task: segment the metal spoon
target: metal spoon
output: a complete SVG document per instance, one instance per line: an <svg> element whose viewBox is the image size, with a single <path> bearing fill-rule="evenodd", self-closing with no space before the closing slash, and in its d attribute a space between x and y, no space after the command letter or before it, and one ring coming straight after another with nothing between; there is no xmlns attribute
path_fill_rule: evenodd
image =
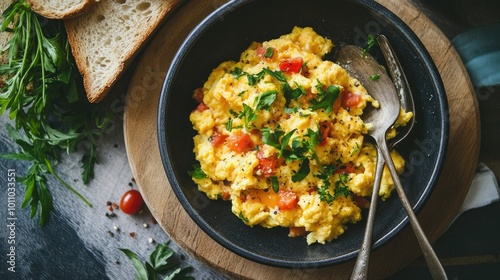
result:
<svg viewBox="0 0 500 280"><path fill-rule="evenodd" d="M446 279L446 275L430 244L421 229L403 190L388 150L398 143L409 134L414 122L414 117L399 133L397 137L386 143L385 133L392 123L387 123L373 128L369 133L373 138L377 145L377 165L373 191L372 196L363 243L350 279L367 279L369 255L370 255L373 226L376 209L381 178L384 165L384 158L388 165L389 169L396 185L397 191L401 198L409 217L430 268L433 278ZM398 97L401 101L401 106L407 111L414 111L414 106L412 97L407 82L396 58L393 54L385 37L379 37L378 40L388 61L390 71L396 81L397 93L392 82L374 59L370 57L361 57L362 49L355 47L349 47L349 51L339 51L338 62L347 69L350 74L362 82L369 93L384 104L388 100L384 100L379 96L393 95L392 103L393 109L385 107L385 110L394 114L399 110L399 102L395 102ZM380 76L377 81L372 81L369 77L377 72ZM374 117L371 114L364 121ZM379 114L385 114L380 111Z"/></svg>

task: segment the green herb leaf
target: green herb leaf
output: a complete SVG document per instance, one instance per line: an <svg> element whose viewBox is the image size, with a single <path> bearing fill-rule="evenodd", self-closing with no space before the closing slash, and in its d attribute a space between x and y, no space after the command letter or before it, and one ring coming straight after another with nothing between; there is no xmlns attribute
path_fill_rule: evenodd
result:
<svg viewBox="0 0 500 280"><path fill-rule="evenodd" d="M201 167L200 163L197 163L192 166L193 170L192 171L188 171L188 175L192 177L192 178L199 179L203 179L209 177L203 171L201 168Z"/></svg>
<svg viewBox="0 0 500 280"><path fill-rule="evenodd" d="M148 271L145 266L136 254L130 250L129 249L119 248L119 250L123 252L131 262L135 269L138 274L136 275L136 279L141 280L147 280L149 279L149 275Z"/></svg>
<svg viewBox="0 0 500 280"><path fill-rule="evenodd" d="M271 176L270 179L272 188L275 193L278 193L279 191L279 184L278 180L276 176Z"/></svg>
<svg viewBox="0 0 500 280"><path fill-rule="evenodd" d="M280 139L284 134L284 133L279 127L274 130L274 132L272 132L270 128L266 127L261 129L262 135L262 139L263 143L273 147L279 150L283 147L281 147Z"/></svg>
<svg viewBox="0 0 500 280"><path fill-rule="evenodd" d="M376 43L376 39L374 35L373 34L369 34L368 37L367 44L365 48L363 48L362 52L362 56L365 56L371 49Z"/></svg>
<svg viewBox="0 0 500 280"><path fill-rule="evenodd" d="M335 197L341 196L348 197L350 193L348 188L347 183L349 179L349 175L347 174L340 174L339 177L339 181L338 179L335 183Z"/></svg>
<svg viewBox="0 0 500 280"><path fill-rule="evenodd" d="M293 182L297 182L303 180L310 172L309 160L307 158L302 161L298 171L294 174L292 176L292 178L291 178Z"/></svg>
<svg viewBox="0 0 500 280"><path fill-rule="evenodd" d="M144 280L159 279L160 276L167 274L164 279L180 280L183 279L194 279L193 277L188 275L193 271L192 267L187 267L181 268L179 262L174 259L175 254L172 249L169 248L169 240L165 243L159 243L149 257L149 262L142 262L136 254L130 250L121 248L119 250L125 254L132 263L137 272L137 279Z"/></svg>
<svg viewBox="0 0 500 280"><path fill-rule="evenodd" d="M355 147L351 153L351 156L355 154L357 153L355 152L358 152L360 148L358 143L356 141L356 146Z"/></svg>
<svg viewBox="0 0 500 280"><path fill-rule="evenodd" d="M168 246L169 242L168 242L164 244L158 244L155 249L151 254L150 257L150 261L155 271L160 273L165 271L169 269L169 260L174 254L173 250L171 250Z"/></svg>
<svg viewBox="0 0 500 280"><path fill-rule="evenodd" d="M330 179L333 173L336 169L336 166L332 165L329 165L324 168L323 172L319 173L320 174L315 174L315 176L322 180L322 186L318 188L318 192L321 201L324 201L330 204L334 201L335 197L334 196L330 191L331 185Z"/></svg>
<svg viewBox="0 0 500 280"><path fill-rule="evenodd" d="M290 140L293 135L296 131L298 129L294 129L284 135L281 141L280 149L278 157L282 157L285 151L288 146Z"/></svg>
<svg viewBox="0 0 500 280"><path fill-rule="evenodd" d="M226 130L231 131L232 131L233 127L233 119L229 118L226 123L225 128L226 126Z"/></svg>
<svg viewBox="0 0 500 280"><path fill-rule="evenodd" d="M238 216L240 220L241 220L246 224L250 221L244 216L242 212L240 212Z"/></svg>
<svg viewBox="0 0 500 280"><path fill-rule="evenodd" d="M278 81L282 83L286 83L287 81L286 76L282 73L284 72L278 71L273 71L268 68L263 68L262 72L264 75L264 73L269 75Z"/></svg>
<svg viewBox="0 0 500 280"><path fill-rule="evenodd" d="M266 51L264 55L265 58L271 58L274 54L274 49L272 47L268 47L267 49L266 47Z"/></svg>
<svg viewBox="0 0 500 280"><path fill-rule="evenodd" d="M251 127L251 123L257 119L257 115L255 111L249 106L247 104L243 103L243 108L242 117L244 118L245 122L245 127L248 129L252 128Z"/></svg>
<svg viewBox="0 0 500 280"><path fill-rule="evenodd" d="M380 77L380 75L378 74L374 74L369 77L370 79L370 80L374 81L379 79Z"/></svg>
<svg viewBox="0 0 500 280"><path fill-rule="evenodd" d="M238 67L234 68L234 69L230 71L230 73L235 79L239 79L242 76L246 75L246 74L241 68Z"/></svg>
<svg viewBox="0 0 500 280"><path fill-rule="evenodd" d="M336 100L338 97L340 93L340 89L339 87L335 85L330 85L325 91L321 90L317 96L317 97L311 100L312 105L309 107L312 111L313 110L323 109L328 113L332 112L333 108L333 104Z"/></svg>
<svg viewBox="0 0 500 280"><path fill-rule="evenodd" d="M254 106L256 107L255 111L262 109L265 110L269 110L269 109L271 105L276 99L278 92L275 90L267 90L258 96L258 97L254 102Z"/></svg>
<svg viewBox="0 0 500 280"><path fill-rule="evenodd" d="M93 176L93 170L97 160L97 146L94 139L101 134L105 123L95 121L110 120L102 117L98 105L89 104L81 86L81 78L72 56L63 21L45 19L33 12L25 0L15 0L3 13L2 32L12 33L6 47L8 62L0 66L0 75L6 82L0 86L0 114L7 112L14 124L13 128L7 127L9 134L22 150L17 153L6 153L3 157L14 160L25 160L31 162L30 168L20 180L26 186L23 207L30 205L32 219L39 211L40 225L46 224L52 208L52 198L47 183L47 175L53 176L64 186L81 198L88 206L92 205L73 188L59 177L53 168L59 160L61 153L75 151L79 146L85 149L82 159L82 179L86 184ZM90 144L81 146L82 140Z"/></svg>

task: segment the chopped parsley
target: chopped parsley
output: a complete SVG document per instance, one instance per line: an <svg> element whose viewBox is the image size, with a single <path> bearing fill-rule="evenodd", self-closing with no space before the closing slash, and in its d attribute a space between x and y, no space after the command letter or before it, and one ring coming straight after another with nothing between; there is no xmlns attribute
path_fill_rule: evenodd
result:
<svg viewBox="0 0 500 280"><path fill-rule="evenodd" d="M298 182L304 179L310 172L309 159L306 158L302 160L299 170L294 174L292 176L292 182Z"/></svg>
<svg viewBox="0 0 500 280"><path fill-rule="evenodd" d="M272 188L275 193L278 193L279 191L279 184L278 180L276 176L271 176L270 179Z"/></svg>
<svg viewBox="0 0 500 280"><path fill-rule="evenodd" d="M272 47L268 47L267 49L266 47L266 51L264 55L265 58L271 58L274 54L274 49Z"/></svg>
<svg viewBox="0 0 500 280"><path fill-rule="evenodd" d="M334 195L331 194L330 189L331 186L330 179L333 173L336 169L336 165L329 165L324 168L324 171L319 173L320 174L315 174L316 177L322 180L323 184L322 186L317 189L321 201L325 201L329 204L333 202L335 198Z"/></svg>
<svg viewBox="0 0 500 280"><path fill-rule="evenodd" d="M380 74L374 74L369 77L370 79L370 80L374 81L379 79L380 78Z"/></svg>
<svg viewBox="0 0 500 280"><path fill-rule="evenodd" d="M251 126L251 123L257 119L257 112L260 110L269 110L271 105L275 100L277 96L278 92L275 90L268 90L263 93L257 97L254 101L255 110L250 107L247 104L243 103L243 111L237 117L244 118L245 122L245 127L250 130ZM226 125L227 128L227 122Z"/></svg>
<svg viewBox="0 0 500 280"><path fill-rule="evenodd" d="M334 103L340 94L340 88L335 85L328 86L325 91L323 88L323 85L319 80L316 88L318 91L317 97L311 100L312 105L309 108L312 110L324 109L328 113L332 112Z"/></svg>
<svg viewBox="0 0 500 280"><path fill-rule="evenodd" d="M248 218L245 217L241 211L238 216L240 219L241 220L246 224L248 224L249 221Z"/></svg>
<svg viewBox="0 0 500 280"><path fill-rule="evenodd" d="M356 146L355 147L351 153L351 156L355 154L355 153L359 151L360 148L358 143L356 141Z"/></svg>
<svg viewBox="0 0 500 280"><path fill-rule="evenodd" d="M332 195L331 188L331 184L330 180L337 167L336 165L329 165L324 168L324 171L314 175L323 181L323 185L317 188L317 190L320 197L320 200L331 204L337 197L341 196L348 197L350 193L347 183L349 179L349 175L346 173L339 174L339 178L334 184L334 189Z"/></svg>
<svg viewBox="0 0 500 280"><path fill-rule="evenodd" d="M335 183L335 189L334 198L341 196L348 197L350 193L348 188L347 183L349 179L349 175L347 173L343 173L339 175L339 181L338 179Z"/></svg>
<svg viewBox="0 0 500 280"><path fill-rule="evenodd" d="M367 44L365 48L363 49L362 54L364 57L376 43L376 39L374 35L370 34L368 36Z"/></svg>
<svg viewBox="0 0 500 280"><path fill-rule="evenodd" d="M193 170L192 171L188 171L188 173L192 178L197 179L203 179L208 177L201 168L201 165L198 163L197 163L192 166Z"/></svg>

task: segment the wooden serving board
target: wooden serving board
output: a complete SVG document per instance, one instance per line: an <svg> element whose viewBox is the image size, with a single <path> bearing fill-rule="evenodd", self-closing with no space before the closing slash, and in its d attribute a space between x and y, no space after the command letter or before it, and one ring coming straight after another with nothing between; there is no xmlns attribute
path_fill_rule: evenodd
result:
<svg viewBox="0 0 500 280"><path fill-rule="evenodd" d="M213 3L221 3L225 1L189 0L172 15L151 41L138 61L128 89L124 120L124 128L126 148L133 174L149 208L159 223L172 239L194 256L227 276L246 279L348 279L354 262L349 262L327 268L304 270L277 268L252 262L233 253L219 245L201 230L191 219L179 203L170 187L161 162L157 141L157 110L160 92L164 76L175 53L187 34L207 15L217 7ZM431 242L441 236L456 216L468 190L474 174L479 155L480 129L478 107L473 88L468 75L458 55L450 42L444 35L428 18L409 2L397 0L379 0L377 1L392 11L408 24L419 37L429 51L437 66L443 79L449 103L450 123L449 148L444 167L437 186L431 197L419 213L418 217ZM410 227L406 227L403 231L386 244L372 253L370 269L370 278L379 279L395 273L420 255L421 251Z"/></svg>

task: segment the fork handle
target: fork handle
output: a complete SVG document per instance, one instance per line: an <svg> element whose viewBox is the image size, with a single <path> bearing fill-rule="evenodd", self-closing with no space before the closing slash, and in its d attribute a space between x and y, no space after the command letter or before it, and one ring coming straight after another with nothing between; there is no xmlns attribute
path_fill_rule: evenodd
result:
<svg viewBox="0 0 500 280"><path fill-rule="evenodd" d="M380 152L380 149L375 145L377 152L377 159L374 182L369 210L362 245L359 252L356 260L355 265L351 274L351 280L358 280L367 279L369 266L369 261L372 244L373 227L374 223L377 206L378 199L381 180L383 172L384 164L384 160Z"/></svg>
<svg viewBox="0 0 500 280"><path fill-rule="evenodd" d="M383 135L376 141L384 158L396 187L397 192L406 211L410 222L420 246L424 257L428 266L433 279L448 279L446 274L438 258L424 232L421 227L399 179L399 177L389 152L385 139L385 135Z"/></svg>

